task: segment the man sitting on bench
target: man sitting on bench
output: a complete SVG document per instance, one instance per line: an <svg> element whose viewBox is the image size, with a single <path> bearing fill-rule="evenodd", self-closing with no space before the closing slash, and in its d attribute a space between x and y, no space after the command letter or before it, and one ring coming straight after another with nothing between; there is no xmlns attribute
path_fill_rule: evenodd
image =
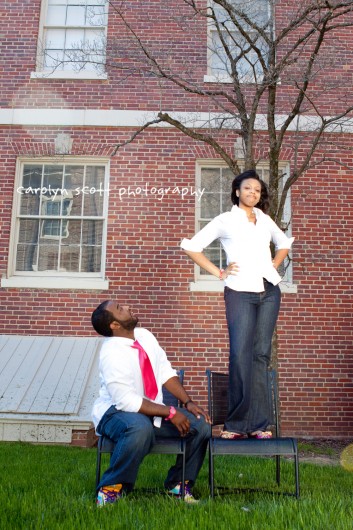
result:
<svg viewBox="0 0 353 530"><path fill-rule="evenodd" d="M184 501L191 503L196 502L191 491L203 462L211 433L209 416L202 408L192 401L180 382L165 353L152 333L145 329L137 326L138 320L128 306L111 301L105 301L96 308L92 315L92 324L96 332L106 337L100 350L99 371L101 385L99 395L94 404L92 415L97 434L106 436L115 442L115 448L110 461L110 465L103 475L97 489L97 505L102 506L116 502L123 493L129 493L133 489L141 462L148 453L156 437L183 436L186 441L186 451ZM181 497L182 460L179 454L174 466L170 468L165 481L165 486L169 494ZM162 385L183 404L185 408L174 408L163 404Z"/></svg>

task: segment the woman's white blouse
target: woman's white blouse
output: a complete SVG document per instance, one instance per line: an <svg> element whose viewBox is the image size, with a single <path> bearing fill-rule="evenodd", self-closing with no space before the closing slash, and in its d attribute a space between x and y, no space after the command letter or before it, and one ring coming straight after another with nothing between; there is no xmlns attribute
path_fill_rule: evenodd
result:
<svg viewBox="0 0 353 530"><path fill-rule="evenodd" d="M227 257L227 264L234 262L238 265L239 269L236 275L229 275L225 281L225 285L236 291L260 292L264 291L263 278L276 285L281 281L281 277L273 266L270 248L271 240L274 244L276 250L283 249L290 249L295 238L288 238L270 217L255 207L256 224L249 222L245 211L237 206L233 206L231 211L219 215L210 222L191 239L183 239L181 243L182 249L194 252L201 252L215 240L219 239Z"/></svg>

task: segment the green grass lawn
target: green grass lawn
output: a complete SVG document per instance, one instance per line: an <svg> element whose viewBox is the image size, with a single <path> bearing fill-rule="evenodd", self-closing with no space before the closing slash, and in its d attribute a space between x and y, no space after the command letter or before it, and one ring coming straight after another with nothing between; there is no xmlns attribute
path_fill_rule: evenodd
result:
<svg viewBox="0 0 353 530"><path fill-rule="evenodd" d="M272 530L353 530L353 474L337 466L322 466L304 463L300 465L301 500L279 493L294 490L292 462L283 462L282 484L279 490L275 483L275 464L272 459L229 457L217 457L216 462L216 484L231 485L248 490L218 495L213 502L209 498L207 461L201 471L194 493L202 502L197 505L189 505L167 497L162 489L164 474L175 458L165 455L149 455L141 467L135 492L113 505L98 510L95 505L94 485L96 449L86 449L58 446L43 446L20 443L0 443L1 461L0 504L0 528L8 530L27 529L69 530L122 529L144 530L205 529L226 530L231 529ZM249 488L260 488L264 491L250 491Z"/></svg>

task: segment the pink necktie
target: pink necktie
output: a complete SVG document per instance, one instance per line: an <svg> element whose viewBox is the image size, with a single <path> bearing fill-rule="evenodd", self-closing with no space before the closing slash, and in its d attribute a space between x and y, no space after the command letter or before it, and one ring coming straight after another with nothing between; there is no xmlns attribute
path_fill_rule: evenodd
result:
<svg viewBox="0 0 353 530"><path fill-rule="evenodd" d="M150 399L154 400L158 393L158 388L156 382L155 376L153 370L150 360L146 352L137 340L133 344L134 348L138 349L139 360L142 376L144 387L145 395Z"/></svg>

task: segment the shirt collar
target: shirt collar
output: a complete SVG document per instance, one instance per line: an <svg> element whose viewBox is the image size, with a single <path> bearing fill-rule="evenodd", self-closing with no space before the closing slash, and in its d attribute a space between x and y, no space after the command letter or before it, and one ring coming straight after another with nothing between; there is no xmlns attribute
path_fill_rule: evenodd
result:
<svg viewBox="0 0 353 530"><path fill-rule="evenodd" d="M122 345L128 346L132 346L134 342L137 339L131 339L123 337L109 337L105 340L111 341L118 342Z"/></svg>
<svg viewBox="0 0 353 530"><path fill-rule="evenodd" d="M236 205L232 205L234 206L231 209L231 213L245 217L246 217L246 211L240 208ZM254 207L253 210L257 218L259 217L259 212L262 210L258 210L260 209Z"/></svg>

